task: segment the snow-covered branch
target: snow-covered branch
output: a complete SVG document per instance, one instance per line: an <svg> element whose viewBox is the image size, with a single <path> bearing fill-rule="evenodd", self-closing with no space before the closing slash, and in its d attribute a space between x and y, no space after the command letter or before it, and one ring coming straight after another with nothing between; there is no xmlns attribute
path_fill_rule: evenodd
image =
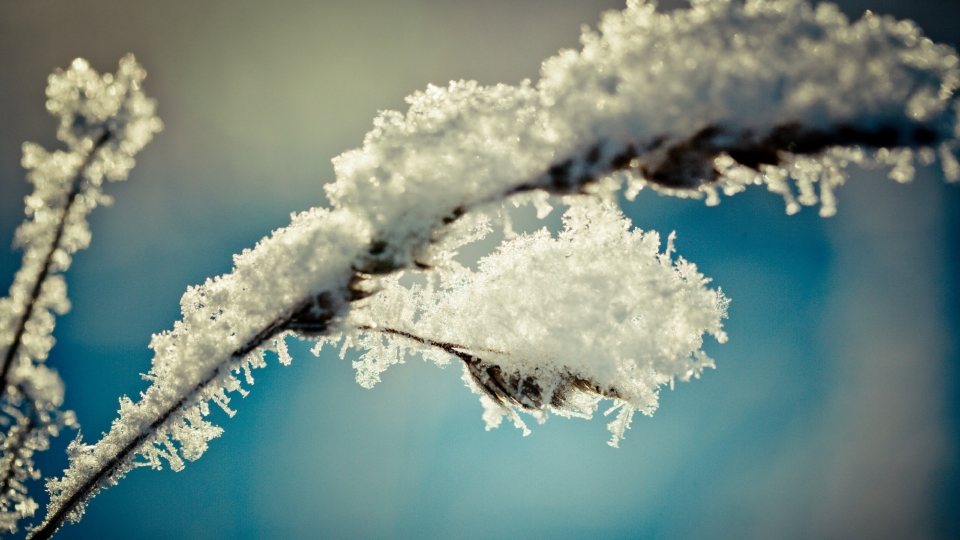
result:
<svg viewBox="0 0 960 540"><path fill-rule="evenodd" d="M62 274L70 267L72 254L88 245L91 237L85 216L99 204L109 204L110 198L102 192L102 180L124 180L133 164L133 157L162 126L153 113L156 104L141 93L140 84L146 74L130 55L122 60L117 74L100 76L79 58L65 71L57 71L49 77L47 110L61 119L57 136L69 149L50 153L34 143L24 143L22 163L35 190L25 199L27 218L16 233L15 243L24 250L22 267L15 276L9 296L0 300L0 400L6 432L2 439L0 466L0 530L16 532L18 519L32 515L37 507L22 482L39 479L32 457L34 451L46 449L49 436L54 436L65 426L76 426L72 411L58 411L63 399L63 383L55 372L42 365L55 341L51 335L57 314L64 314L70 307Z"/></svg>
<svg viewBox="0 0 960 540"><path fill-rule="evenodd" d="M469 223L507 197L588 194L607 199L626 183L628 196L648 185L666 194L707 199L708 205L751 184L763 184L786 199L788 213L819 202L824 216L835 212L834 187L842 183L848 163L893 165L892 177L908 180L915 156L925 162L940 158L948 180L957 180L957 107L954 93L960 82L955 50L929 42L912 24L869 14L852 25L828 3L815 8L796 0L736 2L696 1L690 10L660 15L649 2L631 1L623 12L605 14L598 32L585 32L582 52L564 51L544 63L540 82L488 87L462 81L412 94L408 112L383 112L361 147L334 159L337 180L326 188L333 209L315 209L293 217L293 223L236 257L234 271L188 290L181 301L183 319L150 342L156 354L148 377L153 383L136 403L126 397L109 433L95 445L72 443L70 467L62 478L48 482L52 497L47 518L32 536L47 539L67 520L78 520L88 499L138 466L160 467L162 457L176 470L202 454L221 430L205 420L211 400L230 412L228 391L244 393L239 376L264 365L264 350L273 349L288 363L283 337L289 332L312 337L375 334L396 351L419 343L424 352L458 357L466 363L468 378L497 415L515 415L514 406L541 414L593 412L599 398L612 398L625 408L612 429L617 440L634 410L653 411L658 385L698 374L710 362L698 353L704 331L722 337L719 321L726 303L691 266L659 252L654 236L628 232L615 209L574 205L566 233L557 240L535 235L505 248L475 275L456 271L447 253L473 232ZM430 294L391 287L391 275L415 267L454 276ZM569 251L576 282L566 281L571 297L563 298L548 273L562 267ZM443 323L452 316L466 318L472 315L492 325L510 321L512 333L477 325ZM362 380L369 381L389 358L383 356L361 365ZM392 299L401 313L362 311ZM638 313L635 306L660 299L662 308ZM491 291L527 290L531 293L508 299ZM610 297L632 289L621 310Z"/></svg>

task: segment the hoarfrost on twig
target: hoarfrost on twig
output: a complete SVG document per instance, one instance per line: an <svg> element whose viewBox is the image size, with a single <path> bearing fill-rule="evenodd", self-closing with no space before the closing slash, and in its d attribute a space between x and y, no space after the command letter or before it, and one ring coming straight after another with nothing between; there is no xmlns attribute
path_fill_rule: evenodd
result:
<svg viewBox="0 0 960 540"><path fill-rule="evenodd" d="M701 1L669 15L657 13L652 3L631 0L623 12L605 14L598 32L585 31L582 51L564 51L544 63L540 82L486 87L467 80L412 94L407 112L385 111L378 116L362 147L334 159L337 181L325 187L333 209L308 211L237 259L234 271L187 291L182 300L183 319L154 339L153 384L136 403L126 399L110 432L96 445L77 444L64 477L48 483L52 496L45 523L33 535L47 539L66 519L79 520L85 501L138 465L158 466L162 457L175 468L198 456L218 431L203 419L209 400L227 408L229 391L240 390L239 372L263 365L262 353L288 332L320 337L342 329L365 299L378 294L379 278L407 268L443 266L449 260L430 245L457 242L449 226L481 208L521 193L589 194L608 199L626 183L628 196L649 185L666 195L705 198L710 205L751 185L764 185L784 197L788 214L818 202L825 217L835 211L834 189L845 181L844 168L852 163L892 165L894 179L908 181L914 156L940 158L947 180L957 179L957 107L954 93L960 83L956 51L925 39L915 25L869 14L852 24L830 3L814 8L799 0ZM518 422L515 406L535 413L592 411L591 398L614 397L621 409L611 427L616 441L629 424L634 410L652 411L656 386L670 378L694 376L709 362L696 354L703 331L718 334L719 295L713 292L711 319L694 317L678 347L660 356L635 358L637 385L606 386L631 356L624 353L614 362L554 362L550 331L532 332L528 355L498 348L506 343L442 341L445 337L394 334L392 342L421 339L423 347L465 360L482 355L496 359L470 378L495 412L484 416L494 425L500 410ZM676 296L681 313L688 300L711 294L691 265L657 263L695 285L696 294ZM378 365L391 363L401 352L388 346L361 380L372 384ZM592 229L571 227L592 246ZM462 286L491 276L483 271L476 277L461 276ZM542 382L535 360L547 361ZM555 366L570 368L567 380ZM525 392L528 379L540 389ZM564 384L579 392L557 392ZM520 242L552 243L523 237Z"/></svg>
<svg viewBox="0 0 960 540"><path fill-rule="evenodd" d="M25 198L27 219L17 230L14 243L24 251L22 266L16 274L8 296L0 300L0 405L6 431L0 443L0 530L16 532L18 520L33 514L38 505L28 496L24 481L39 479L40 473L34 467L33 452L46 449L49 436L55 436L65 426L76 426L72 411L58 411L63 399L63 384L56 373L42 365L54 343L52 334L56 316L66 313L70 307L62 274L70 267L72 254L88 246L91 236L85 216L100 204L109 204L110 198L102 192L102 180L124 180L134 163L133 157L163 126L154 114L155 102L145 96L139 86L146 74L131 55L121 60L117 73L100 76L83 59L76 59L66 71L58 70L48 78L47 111L61 119L57 135L69 150L50 152L33 143L24 143L22 163L35 190Z"/></svg>

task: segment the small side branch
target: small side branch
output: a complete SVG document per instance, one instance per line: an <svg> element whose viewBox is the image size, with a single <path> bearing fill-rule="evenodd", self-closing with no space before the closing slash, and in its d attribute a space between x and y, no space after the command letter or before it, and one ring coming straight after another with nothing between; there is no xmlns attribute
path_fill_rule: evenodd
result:
<svg viewBox="0 0 960 540"><path fill-rule="evenodd" d="M550 406L558 408L563 406L570 392L577 391L596 394L611 399L620 398L621 394L614 389L604 390L595 383L568 373L562 379L561 385L548 396L544 396L544 391L535 377L505 372L499 365L487 361L467 351L475 350L461 345L428 339L403 331L387 327L360 326L359 330L396 336L411 340L423 345L437 348L463 361L471 377L478 386L491 399L502 406L515 406L529 411L543 409L546 399ZM492 350L488 352L501 355L506 353Z"/></svg>
<svg viewBox="0 0 960 540"><path fill-rule="evenodd" d="M51 268L54 256L60 245L66 226L67 220L81 190L85 172L97 152L109 141L111 136L110 132L104 132L97 140L81 165L72 181L70 190L52 242L47 253L40 273L35 280L30 296L23 314L18 322L13 340L5 352L3 362L0 366L0 401L7 394L9 373L21 345L27 324L31 318L45 282L52 273Z"/></svg>
<svg viewBox="0 0 960 540"><path fill-rule="evenodd" d="M23 420L19 422L8 431L7 437L3 442L3 449L6 456L0 476L0 500L7 502L7 494L11 488L11 483L16 461L22 459L22 453L24 446L37 426L36 409L32 400L26 399L26 412L23 416ZM0 511L7 510L0 507Z"/></svg>

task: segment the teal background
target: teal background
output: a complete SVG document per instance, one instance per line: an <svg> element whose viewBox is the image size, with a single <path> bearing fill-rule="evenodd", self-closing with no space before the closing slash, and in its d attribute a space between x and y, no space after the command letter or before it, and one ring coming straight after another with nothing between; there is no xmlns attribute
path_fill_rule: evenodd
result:
<svg viewBox="0 0 960 540"><path fill-rule="evenodd" d="M678 232L677 247L732 298L727 345L706 344L718 369L661 395L661 407L652 418L638 416L618 451L608 447L604 418L587 421L553 418L525 438L511 426L485 433L478 398L463 387L458 367L442 370L417 360L390 369L372 391L356 385L350 364L329 353L314 359L307 344L295 346L293 366L262 369L249 397L233 401L236 417L212 414L226 432L201 459L180 472L139 470L92 501L82 523L64 528L57 538L226 538L960 538L960 472L957 447L960 418L959 186L944 184L937 169L922 170L911 185L898 185L881 174L856 171L839 193L839 214L822 220L812 208L786 217L781 199L758 188L713 207L645 192L623 207L640 228ZM120 56L132 51L149 72L145 90L158 99L165 130L141 154L129 181L107 187L117 204L92 214L93 243L66 275L74 310L59 319L50 361L67 384L66 407L76 410L88 442L110 427L121 395L137 396L150 363L149 336L173 326L185 287L230 270L231 256L289 221L289 213L325 203L321 185L334 179L329 159L360 144L378 109L405 109L404 96L427 85L465 78L488 84L536 79L540 62L563 47L577 47L581 24L595 25L601 10L622 8L617 0L490 1L428 0L328 2L42 1L4 0L0 2L0 244L9 246L28 188L19 164L21 143L28 139L56 149L55 122L43 109L46 76L81 55L101 71L113 71ZM854 17L866 9L913 18L937 41L960 44L960 9L953 0L849 2L841 7ZM41 458L44 474L51 477L65 466L66 433ZM0 286L6 287L19 264L20 253L0 249Z"/></svg>

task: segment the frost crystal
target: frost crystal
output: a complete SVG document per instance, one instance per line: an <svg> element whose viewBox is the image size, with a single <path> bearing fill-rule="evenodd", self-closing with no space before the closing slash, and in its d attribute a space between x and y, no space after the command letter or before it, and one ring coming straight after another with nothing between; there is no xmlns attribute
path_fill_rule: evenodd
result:
<svg viewBox="0 0 960 540"><path fill-rule="evenodd" d="M83 59L76 59L68 70L54 72L47 83L47 111L61 118L57 136L69 149L50 153L35 143L24 143L22 163L35 190L24 199L27 218L16 232L15 244L24 250L22 266L15 276L9 296L0 300L0 413L0 420L6 432L0 442L0 530L16 532L18 519L33 515L37 505L28 495L23 482L40 478L32 460L33 452L46 449L49 436L56 436L62 427L76 425L72 412L58 411L63 399L63 384L56 373L42 365L55 341L51 335L57 315L65 314L70 308L62 273L70 267L72 254L88 246L91 236L85 216L98 205L111 202L101 189L103 179L123 180L133 165L133 157L163 126L154 114L155 103L144 95L139 86L146 74L130 55L122 60L117 75L98 75Z"/></svg>
<svg viewBox="0 0 960 540"><path fill-rule="evenodd" d="M694 265L681 258L672 261L673 235L662 253L658 233L630 230L630 223L617 209L589 199L568 201L574 205L564 215L565 229L554 239L546 229L505 242L494 255L482 259L477 272L452 263L437 286L406 288L395 278L384 280L382 292L357 304L344 324L350 344L367 350L356 364L358 382L369 388L389 365L400 362L407 353L422 352L442 364L453 358L463 361L466 383L484 398L488 428L498 425L505 414L522 426L515 409L531 412L541 422L549 410L565 416L591 416L601 398L611 398L626 419L636 410L650 415L657 408L657 388L678 378L685 382L714 364L700 349L704 332L726 342L721 326L728 302L719 290L710 290ZM611 423L615 446L629 420Z"/></svg>
<svg viewBox="0 0 960 540"><path fill-rule="evenodd" d="M97 147L84 174L88 183L99 185L104 177L113 181L125 179L129 171L135 164L133 156L143 148L162 127L162 123L155 115L156 102L143 93L141 86L147 72L137 63L131 54L120 60L118 73L100 75L82 58L75 59L68 70L53 72L48 81L46 106L49 113L61 117L57 135L72 151L84 156Z"/></svg>

